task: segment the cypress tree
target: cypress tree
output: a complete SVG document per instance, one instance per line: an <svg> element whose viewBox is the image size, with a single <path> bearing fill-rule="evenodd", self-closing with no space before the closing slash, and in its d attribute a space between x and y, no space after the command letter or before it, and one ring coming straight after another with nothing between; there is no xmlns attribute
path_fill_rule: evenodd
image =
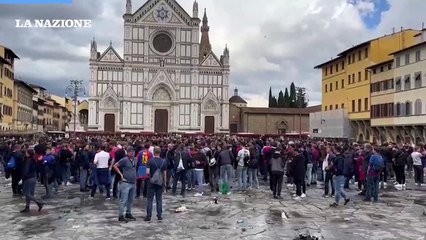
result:
<svg viewBox="0 0 426 240"><path fill-rule="evenodd" d="M279 108L284 108L285 106L284 95L282 91L279 92L278 100L277 104Z"/></svg>
<svg viewBox="0 0 426 240"><path fill-rule="evenodd" d="M270 86L269 95L269 100L268 107L271 108L272 106L272 99L273 101L272 96L272 91Z"/></svg>
<svg viewBox="0 0 426 240"><path fill-rule="evenodd" d="M291 101L290 98L288 90L288 88L285 88L284 99L284 106L285 108L289 108L290 106Z"/></svg>
<svg viewBox="0 0 426 240"><path fill-rule="evenodd" d="M275 96L273 96L272 99L272 103L271 104L272 108L277 108L278 106L277 100Z"/></svg>
<svg viewBox="0 0 426 240"><path fill-rule="evenodd" d="M290 107L292 108L296 108L298 107L297 98L296 88L293 82L292 82L290 86Z"/></svg>

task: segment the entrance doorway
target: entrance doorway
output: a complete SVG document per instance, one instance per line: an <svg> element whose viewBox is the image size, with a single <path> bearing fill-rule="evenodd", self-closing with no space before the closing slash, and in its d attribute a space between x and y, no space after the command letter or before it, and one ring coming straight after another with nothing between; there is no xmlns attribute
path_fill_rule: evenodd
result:
<svg viewBox="0 0 426 240"><path fill-rule="evenodd" d="M105 114L104 117L104 131L107 132L115 132L115 115L113 114Z"/></svg>
<svg viewBox="0 0 426 240"><path fill-rule="evenodd" d="M165 109L159 109L155 110L155 119L154 132L157 133L168 133L168 111Z"/></svg>
<svg viewBox="0 0 426 240"><path fill-rule="evenodd" d="M205 131L203 131L207 134L213 134L215 131L215 120L213 116L206 116L205 119Z"/></svg>

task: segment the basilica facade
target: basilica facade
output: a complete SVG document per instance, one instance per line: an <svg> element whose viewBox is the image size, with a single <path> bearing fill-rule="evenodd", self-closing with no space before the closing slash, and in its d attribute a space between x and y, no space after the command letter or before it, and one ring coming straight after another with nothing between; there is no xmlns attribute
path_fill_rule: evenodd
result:
<svg viewBox="0 0 426 240"><path fill-rule="evenodd" d="M229 103L228 99L230 66L229 61L229 51L226 46L220 58L213 53L209 38L208 18L205 9L202 20L199 18L198 3L194 1L192 16L187 13L175 0L149 0L137 10L133 12L131 0L126 1L126 12L123 16L124 22L124 53L121 57L111 44L104 52L98 52L96 39L91 42L90 64L89 105L88 131L121 132L154 132L158 133L179 132L229 133Z"/></svg>

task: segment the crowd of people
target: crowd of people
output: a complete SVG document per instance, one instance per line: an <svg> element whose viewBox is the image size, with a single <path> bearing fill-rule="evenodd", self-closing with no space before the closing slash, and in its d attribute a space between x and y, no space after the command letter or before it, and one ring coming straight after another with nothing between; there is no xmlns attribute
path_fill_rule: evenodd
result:
<svg viewBox="0 0 426 240"><path fill-rule="evenodd" d="M25 213L30 211L30 203L34 201L40 212L44 205L43 201L52 197L58 190L77 183L81 192L89 194L89 199L93 199L98 191L105 196L105 202L119 197L119 208L118 221L125 222L137 220L132 214L133 201L141 197L146 198L147 202L145 221L150 222L152 217L154 196L156 201L158 222L162 220L162 196L165 191L177 196L179 186L181 197L193 192L195 197L203 197L207 192L228 195L237 192L256 191L262 183L268 184L271 192L271 198L282 199L283 184L295 189L294 200L300 201L307 196L307 191L312 185L323 184L324 198L335 197L329 207L338 207L341 202L346 206L351 200L346 191L352 187L358 188L365 201L377 202L379 197L379 189L390 183L398 190L406 190L406 175L414 178L414 183L420 187L424 185L424 169L426 165L426 148L421 144L416 146L385 143L381 145L361 144L342 141L310 140L293 140L282 138L264 138L209 136L188 136L169 135L169 136L110 138L95 136L70 139L42 138L35 143L30 140L19 138L7 138L0 140L0 158L6 178L11 178L12 196L25 196L27 206L20 212ZM37 181L45 187L45 194L39 199L34 196Z"/></svg>

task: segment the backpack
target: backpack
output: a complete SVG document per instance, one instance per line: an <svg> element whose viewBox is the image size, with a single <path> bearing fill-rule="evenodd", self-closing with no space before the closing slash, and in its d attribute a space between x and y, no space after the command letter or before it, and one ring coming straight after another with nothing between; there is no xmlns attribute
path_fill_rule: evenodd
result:
<svg viewBox="0 0 426 240"><path fill-rule="evenodd" d="M17 166L16 165L16 160L13 155L9 160L6 167L7 170L15 170Z"/></svg>
<svg viewBox="0 0 426 240"><path fill-rule="evenodd" d="M162 162L160 168L158 167L157 163L154 158L153 162L157 168L153 175L152 176L151 180L150 178L150 183L154 185L161 186L163 186L163 175L161 169L162 168L165 161L166 160L162 160Z"/></svg>
<svg viewBox="0 0 426 240"><path fill-rule="evenodd" d="M250 159L249 155L247 154L245 154L243 159L244 163L244 167L247 167L249 165Z"/></svg>
<svg viewBox="0 0 426 240"><path fill-rule="evenodd" d="M258 160L257 158L253 158L249 160L248 165L250 168L257 168L258 166Z"/></svg>
<svg viewBox="0 0 426 240"><path fill-rule="evenodd" d="M373 166L375 172L378 173L382 172L385 167L384 160L380 155L377 160L375 162Z"/></svg>

